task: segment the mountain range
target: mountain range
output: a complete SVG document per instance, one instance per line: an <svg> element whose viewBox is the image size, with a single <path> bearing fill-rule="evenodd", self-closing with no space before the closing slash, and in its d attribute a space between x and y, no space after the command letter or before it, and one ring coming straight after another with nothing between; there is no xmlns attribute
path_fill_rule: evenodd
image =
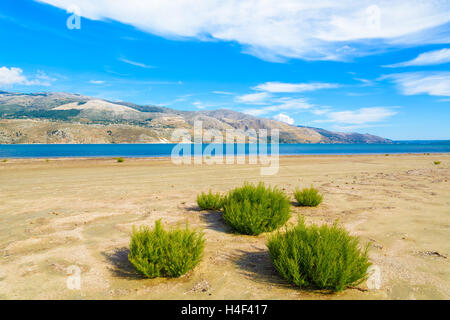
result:
<svg viewBox="0 0 450 320"><path fill-rule="evenodd" d="M171 140L171 136L174 129L181 128L193 132L194 121L202 121L204 129L215 129L223 133L228 129L238 129L242 130L255 129L267 129L270 134L270 129L278 129L280 133L280 143L392 143L391 140L368 134L333 132L318 128L291 125L275 120L257 117L226 109L222 109L207 111L181 111L164 107L149 105L141 105L125 102L116 102L70 93L15 93L0 91L0 144L41 143L161 143L180 142Z"/></svg>

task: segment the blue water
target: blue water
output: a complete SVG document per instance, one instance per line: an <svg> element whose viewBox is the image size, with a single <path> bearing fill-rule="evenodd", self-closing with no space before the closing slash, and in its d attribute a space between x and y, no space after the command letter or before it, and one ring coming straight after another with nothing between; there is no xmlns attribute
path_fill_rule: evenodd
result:
<svg viewBox="0 0 450 320"><path fill-rule="evenodd" d="M0 145L0 158L41 158L64 157L163 157L170 156L173 148L176 144L34 144ZM450 153L450 141L404 141L391 144L279 144L279 155L285 155L328 154L367 154L412 153ZM244 154L239 149L238 145L234 145L235 154ZM249 153L249 145L240 145L239 147L245 147L245 154ZM195 147L191 144L192 154L195 154L193 148ZM203 149L207 146L208 145L203 145ZM270 147L268 151L270 154Z"/></svg>

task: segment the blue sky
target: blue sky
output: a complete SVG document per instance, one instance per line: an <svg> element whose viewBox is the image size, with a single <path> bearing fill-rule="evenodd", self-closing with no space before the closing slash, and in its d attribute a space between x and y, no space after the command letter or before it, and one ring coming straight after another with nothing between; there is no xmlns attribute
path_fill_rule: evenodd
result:
<svg viewBox="0 0 450 320"><path fill-rule="evenodd" d="M182 110L206 110L226 108L297 125L319 127L335 131L351 131L374 134L393 139L450 139L450 1L361 1L357 4L344 0L333 6L327 1L304 2L291 0L257 1L252 0L194 1L181 0L167 1L45 0L41 1L1 0L0 5L0 90L20 92L55 91L72 92L112 100L165 106ZM80 28L67 28L67 20L77 27L78 18L73 16L74 12L80 15Z"/></svg>

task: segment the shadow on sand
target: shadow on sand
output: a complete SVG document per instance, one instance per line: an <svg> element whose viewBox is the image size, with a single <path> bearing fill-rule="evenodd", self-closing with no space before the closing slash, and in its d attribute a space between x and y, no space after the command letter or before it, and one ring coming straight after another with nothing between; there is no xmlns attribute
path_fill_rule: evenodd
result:
<svg viewBox="0 0 450 320"><path fill-rule="evenodd" d="M239 268L242 275L253 280L253 281L283 289L298 290L304 293L313 295L317 294L321 294L325 295L332 294L332 292L327 290L321 290L311 287L304 287L300 288L283 279L278 273L272 264L268 251L259 249L256 251L252 251L238 250L234 256L234 262Z"/></svg>
<svg viewBox="0 0 450 320"><path fill-rule="evenodd" d="M186 210L188 211L199 212L203 211L202 210L202 209L196 205L192 205L190 206L186 206L182 208Z"/></svg>
<svg viewBox="0 0 450 320"><path fill-rule="evenodd" d="M121 248L117 248L112 252L103 252L102 254L112 266L108 268L116 277L130 279L145 279L145 277L138 273L132 264L128 260L129 249L125 247Z"/></svg>
<svg viewBox="0 0 450 320"><path fill-rule="evenodd" d="M239 250L234 254L233 259L234 263L239 269L241 274L248 278L251 278L253 281L285 288L293 288L293 286L279 276L277 272L273 266L270 259L268 251L259 249L258 251L253 251Z"/></svg>
<svg viewBox="0 0 450 320"><path fill-rule="evenodd" d="M207 228L210 229L220 232L229 234L233 234L235 233L233 229L225 223L225 222L222 217L223 212L217 211L203 211L205 212L201 215L201 219L207 224Z"/></svg>

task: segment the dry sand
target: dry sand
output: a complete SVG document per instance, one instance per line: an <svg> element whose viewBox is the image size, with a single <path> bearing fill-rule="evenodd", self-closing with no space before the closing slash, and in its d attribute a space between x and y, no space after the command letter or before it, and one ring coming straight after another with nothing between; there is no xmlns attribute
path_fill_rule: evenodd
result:
<svg viewBox="0 0 450 320"><path fill-rule="evenodd" d="M250 165L176 166L167 159L126 159L123 164L111 159L51 159L48 163L43 159L17 159L0 163L0 299L302 299L450 299L450 154L435 155L405 155L303 156L281 157L279 174L266 177L260 176L259 167ZM223 192L245 181L260 181L283 188L291 195L294 188L314 185L325 194L324 203L317 208L292 207L294 222L298 213L304 215L308 223L332 223L336 218L353 234L360 236L362 243L372 242L369 259L381 269L382 289L366 291L366 284L333 295L298 289L279 278L271 265L265 244L266 234L257 237L234 235L223 222L218 212L198 211L195 200L196 193L211 189ZM127 250L131 225L151 225L160 217L167 226L188 223L193 227L204 229L207 241L204 259L191 273L178 279L143 279L136 275L127 260ZM69 290L66 285L67 267L77 265L81 271L81 290ZM442 161L436 166L432 161Z"/></svg>

